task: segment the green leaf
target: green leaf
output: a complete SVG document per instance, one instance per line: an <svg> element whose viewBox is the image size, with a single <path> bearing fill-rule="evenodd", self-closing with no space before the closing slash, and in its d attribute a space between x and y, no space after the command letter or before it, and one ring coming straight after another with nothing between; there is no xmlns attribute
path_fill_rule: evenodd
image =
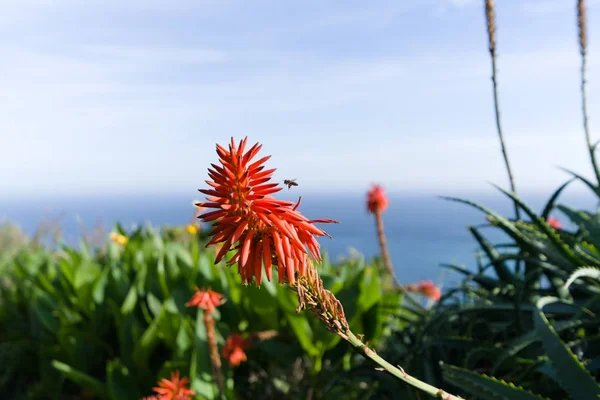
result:
<svg viewBox="0 0 600 400"><path fill-rule="evenodd" d="M135 343L133 353L133 358L138 366L147 366L152 350L158 345L159 337L158 337L161 325L166 320L167 314L167 309L170 302L167 299L163 304L162 308L158 315L150 325L146 329L141 336Z"/></svg>
<svg viewBox="0 0 600 400"><path fill-rule="evenodd" d="M575 253L570 249L568 245L564 243L554 229L547 224L547 222L538 216L523 202L515 195L495 185L494 185L497 189L515 201L526 213L531 219L534 224L538 226L541 230L550 240L561 253L572 262L577 265L581 264L581 259L575 255Z"/></svg>
<svg viewBox="0 0 600 400"><path fill-rule="evenodd" d="M551 212L554 207L556 200L563 190L572 182L577 178L572 178L566 182L557 189L553 194L548 201L541 214L541 217L545 220L547 220L550 215Z"/></svg>
<svg viewBox="0 0 600 400"><path fill-rule="evenodd" d="M564 286L567 290L573 282L578 279L584 277L592 278L600 281L600 269L592 267L582 267L573 272L570 276Z"/></svg>
<svg viewBox="0 0 600 400"><path fill-rule="evenodd" d="M478 209L486 214L497 224L524 249L536 251L539 250L535 243L532 242L530 238L522 234L515 224L506 218L492 211L487 208L476 203L458 198L442 196L441 198L450 201L466 204Z"/></svg>
<svg viewBox="0 0 600 400"><path fill-rule="evenodd" d="M134 310L137 303L137 289L135 285L131 285L128 293L122 305L121 310L122 314L126 315L130 313Z"/></svg>
<svg viewBox="0 0 600 400"><path fill-rule="evenodd" d="M66 377L72 381L76 383L82 387L88 389L92 391L97 395L104 399L109 399L105 384L97 379L77 370L66 364L57 360L52 360L52 366L59 371Z"/></svg>
<svg viewBox="0 0 600 400"><path fill-rule="evenodd" d="M475 227L469 226L468 228L479 244L490 261L494 268L499 279L505 282L509 283L513 283L514 279L513 275L508 268L505 263L500 260L501 253L489 242L483 236Z"/></svg>
<svg viewBox="0 0 600 400"><path fill-rule="evenodd" d="M299 342L302 347L309 355L313 356L317 356L321 355L321 351L315 346L314 341L313 333L310 325L306 318L306 316L301 314L299 315L297 314L287 313L287 319L290 326L294 332ZM304 313L309 312L305 310Z"/></svg>
<svg viewBox="0 0 600 400"><path fill-rule="evenodd" d="M566 172L572 175L577 179L581 181L593 191L596 195L600 196L600 188L592 183L592 182L588 180L582 176L574 172L564 168L560 168L562 169Z"/></svg>
<svg viewBox="0 0 600 400"><path fill-rule="evenodd" d="M545 350L553 364L558 376L560 380L558 383L567 391L574 400L585 400L600 397L600 386L586 369L585 367L566 345L562 342L559 336L555 330L549 323L546 317L542 311L545 305L556 301L556 298L545 297L538 300L537 305L538 311L534 313L534 322L536 330L541 338Z"/></svg>
<svg viewBox="0 0 600 400"><path fill-rule="evenodd" d="M373 265L364 269L360 275L360 279L358 283L360 294L357 300L356 299L358 305L361 310L368 310L381 300L382 296L381 289L381 284L378 271Z"/></svg>
<svg viewBox="0 0 600 400"><path fill-rule="evenodd" d="M600 221L597 214L593 214L586 212L573 210L563 205L556 206L563 213L568 216L570 220L584 230L587 234L585 239L593 244L596 249L600 248Z"/></svg>
<svg viewBox="0 0 600 400"><path fill-rule="evenodd" d="M126 367L122 365L119 360L113 360L108 363L106 368L107 370L107 383L109 395L111 400L122 400L139 399L141 398L141 394L137 386L137 382Z"/></svg>
<svg viewBox="0 0 600 400"><path fill-rule="evenodd" d="M539 340L541 340L536 330L532 330L517 338L508 344L508 347L496 358L492 372L494 373L502 364L506 360L514 356L527 347ZM572 321L570 320L557 322L552 325L556 332L560 332L564 330L572 329L580 326L583 321L579 320Z"/></svg>
<svg viewBox="0 0 600 400"><path fill-rule="evenodd" d="M92 296L96 304L101 304L104 300L106 287L108 283L108 278L110 269L105 267L101 274L97 278L93 286Z"/></svg>
<svg viewBox="0 0 600 400"><path fill-rule="evenodd" d="M479 398L510 400L539 400L544 398L513 384L509 382L473 372L472 371L455 366L441 363L443 374L445 380Z"/></svg>

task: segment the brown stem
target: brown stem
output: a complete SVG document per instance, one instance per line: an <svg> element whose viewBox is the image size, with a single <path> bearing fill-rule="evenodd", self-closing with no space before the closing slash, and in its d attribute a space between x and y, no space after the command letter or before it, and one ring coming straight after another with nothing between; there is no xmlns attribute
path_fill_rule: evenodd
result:
<svg viewBox="0 0 600 400"><path fill-rule="evenodd" d="M384 264L384 266L390 276L393 278L395 286L403 293L404 297L408 299L412 305L423 310L423 306L409 293L405 289L399 282L394 272L393 266L391 262L391 258L388 251L387 242L385 235L384 230L383 220L381 211L375 212L377 231L377 235Z"/></svg>
<svg viewBox="0 0 600 400"><path fill-rule="evenodd" d="M203 310L203 322L206 328L207 334L207 340L208 344L213 376L216 382L221 398L224 393L224 382L221 370L221 361L218 349L215 331L215 322L208 310Z"/></svg>
<svg viewBox="0 0 600 400"><path fill-rule="evenodd" d="M396 286L399 286L399 283L395 275L391 261L387 245L387 241L385 236L384 229L382 214L380 211L375 213L377 230L377 235L384 264L385 267L390 276L394 279Z"/></svg>
<svg viewBox="0 0 600 400"><path fill-rule="evenodd" d="M497 79L496 56L496 28L494 4L494 0L484 0L487 26L489 51L491 56L492 70L493 96L497 131L501 147L501 150L507 172L512 193L516 196L516 189L515 182L511 166L509 160L502 129L501 123L498 94ZM514 204L516 219L520 220L519 206L515 199Z"/></svg>
<svg viewBox="0 0 600 400"><path fill-rule="evenodd" d="M586 76L587 48L586 9L585 2L584 0L578 0L577 5L579 40L581 60L581 97L583 120L583 124L587 147L598 184L600 185L600 170L598 167L595 151L596 146L592 143L588 120L586 86L587 81Z"/></svg>

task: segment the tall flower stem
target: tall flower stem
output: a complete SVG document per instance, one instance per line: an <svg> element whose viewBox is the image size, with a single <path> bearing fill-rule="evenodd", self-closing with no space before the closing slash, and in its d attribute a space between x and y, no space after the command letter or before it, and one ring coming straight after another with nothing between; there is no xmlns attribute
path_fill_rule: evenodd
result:
<svg viewBox="0 0 600 400"><path fill-rule="evenodd" d="M215 322L209 310L205 309L203 311L203 322L206 328L210 359L212 368L213 378L214 378L218 388L220 397L223 398L224 390L224 382L221 370L221 361L218 349L215 331Z"/></svg>
<svg viewBox="0 0 600 400"><path fill-rule="evenodd" d="M311 266L305 276L298 277L296 284L289 287L297 293L299 302L298 312L308 308L319 319L324 323L328 330L337 334L365 356L380 366L384 370L406 383L436 398L447 400L457 400L461 398L455 396L409 375L400 367L395 367L366 346L350 329L341 302L330 291L323 288L323 283L315 268Z"/></svg>
<svg viewBox="0 0 600 400"><path fill-rule="evenodd" d="M500 120L500 115L497 82L496 55L496 29L494 5L494 0L484 0L485 4L485 10L487 26L489 50L492 64L492 74L493 92L495 112L496 125L502 153L509 179L511 190L512 193L516 195L516 189L515 182L507 152ZM514 201L515 215L518 221L520 218L519 207L517 201Z"/></svg>
<svg viewBox="0 0 600 400"><path fill-rule="evenodd" d="M463 398L458 397L409 375L400 367L394 366L378 355L374 350L370 349L350 331L346 333L348 342L365 356L380 366L382 370L384 370L406 383L426 393L435 398L447 400L458 400Z"/></svg>
<svg viewBox="0 0 600 400"><path fill-rule="evenodd" d="M376 221L377 235L381 253L383 259L384 265L388 273L393 279L396 286L400 286L399 282L395 274L387 246L387 242L384 231L384 226L383 222L382 213L379 211L375 213Z"/></svg>
<svg viewBox="0 0 600 400"><path fill-rule="evenodd" d="M424 308L400 283L395 275L394 270L388 250L386 237L384 231L384 225L381 211L375 212L376 221L377 235L384 264L384 266L388 273L392 278L396 287L412 305L424 311Z"/></svg>
<svg viewBox="0 0 600 400"><path fill-rule="evenodd" d="M586 17L586 13L585 0L578 0L577 5L578 29L578 34L581 58L581 98L582 104L583 124L587 146L598 184L600 185L600 171L598 167L595 152L595 145L592 144L589 128L587 109L587 92L586 88L587 62L587 40Z"/></svg>

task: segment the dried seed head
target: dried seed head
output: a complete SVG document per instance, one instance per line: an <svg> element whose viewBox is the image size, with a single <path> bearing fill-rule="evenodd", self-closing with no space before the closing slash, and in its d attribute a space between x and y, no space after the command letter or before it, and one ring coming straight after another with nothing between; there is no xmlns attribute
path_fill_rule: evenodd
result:
<svg viewBox="0 0 600 400"><path fill-rule="evenodd" d="M586 13L585 0L578 0L577 4L578 24L580 50L581 56L585 56L586 52L587 45L586 18Z"/></svg>
<svg viewBox="0 0 600 400"><path fill-rule="evenodd" d="M323 283L317 272L315 267L310 263L307 269L306 275L298 277L295 285L290 286L298 295L299 305L296 312L308 309L318 318L325 323L327 329L346 339L349 328L342 305L339 301L330 291L323 288Z"/></svg>
<svg viewBox="0 0 600 400"><path fill-rule="evenodd" d="M496 28L495 19L494 0L485 0L485 10L487 26L488 35L488 39L489 49L490 53L495 54L496 37L495 36Z"/></svg>

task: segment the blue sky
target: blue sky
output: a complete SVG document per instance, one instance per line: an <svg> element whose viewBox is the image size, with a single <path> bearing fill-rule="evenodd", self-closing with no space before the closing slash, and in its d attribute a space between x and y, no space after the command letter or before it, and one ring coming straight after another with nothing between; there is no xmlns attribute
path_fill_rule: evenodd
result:
<svg viewBox="0 0 600 400"><path fill-rule="evenodd" d="M179 0L10 0L0 3L0 136L0 196L22 196L188 192L204 186L207 166L216 159L214 144L245 136L264 144L264 153L273 155L269 165L278 168L276 179L297 178L304 189L364 191L371 182L382 182L390 191L457 192L489 190L488 180L506 186L506 178L496 136L482 1L456 0L352 1ZM500 95L504 129L519 189L548 192L568 177L556 166L561 165L591 176L582 129L579 94L579 61L576 37L575 1L499 1L497 9ZM589 109L592 133L600 131L600 2L588 0L590 49L589 64Z"/></svg>

